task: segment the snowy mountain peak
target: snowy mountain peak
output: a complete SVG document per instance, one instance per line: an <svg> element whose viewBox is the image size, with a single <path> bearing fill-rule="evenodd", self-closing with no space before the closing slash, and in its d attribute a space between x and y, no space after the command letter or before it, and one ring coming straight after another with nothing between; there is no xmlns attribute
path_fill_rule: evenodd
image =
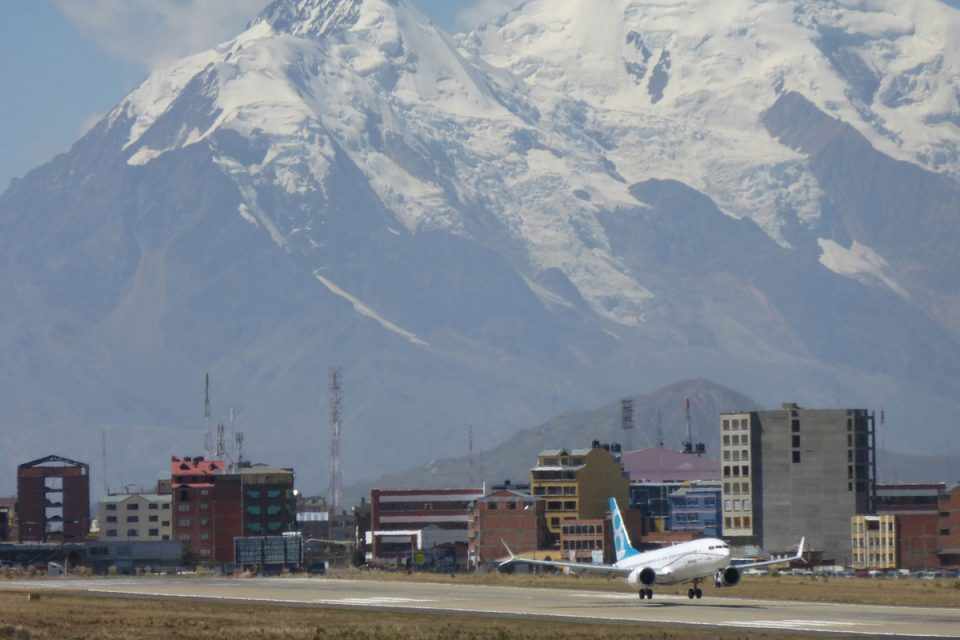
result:
<svg viewBox="0 0 960 640"><path fill-rule="evenodd" d="M250 26L260 23L268 23L276 32L308 37L321 37L337 29L348 28L356 24L365 5L376 4L359 0L275 0L263 10Z"/></svg>

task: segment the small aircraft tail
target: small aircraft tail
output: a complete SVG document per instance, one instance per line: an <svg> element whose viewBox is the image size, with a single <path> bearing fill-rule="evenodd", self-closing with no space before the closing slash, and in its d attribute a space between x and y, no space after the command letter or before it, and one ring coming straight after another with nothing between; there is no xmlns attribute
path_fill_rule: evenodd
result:
<svg viewBox="0 0 960 640"><path fill-rule="evenodd" d="M610 511L612 515L614 545L616 553L616 561L619 562L623 560L639 553L632 545L631 541L616 500L615 498L611 497L608 502Z"/></svg>

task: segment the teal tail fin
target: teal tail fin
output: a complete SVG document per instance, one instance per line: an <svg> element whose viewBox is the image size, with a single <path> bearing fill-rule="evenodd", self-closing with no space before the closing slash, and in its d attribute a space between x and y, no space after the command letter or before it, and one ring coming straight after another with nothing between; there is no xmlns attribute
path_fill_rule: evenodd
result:
<svg viewBox="0 0 960 640"><path fill-rule="evenodd" d="M612 515L613 533L613 537L616 554L616 559L618 562L630 557L639 553L632 545L630 538L619 508L616 499L611 497L608 502L610 511Z"/></svg>

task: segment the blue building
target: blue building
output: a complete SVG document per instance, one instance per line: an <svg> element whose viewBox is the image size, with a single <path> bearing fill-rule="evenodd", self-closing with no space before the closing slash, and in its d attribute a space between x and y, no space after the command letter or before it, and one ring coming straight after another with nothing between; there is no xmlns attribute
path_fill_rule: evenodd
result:
<svg viewBox="0 0 960 640"><path fill-rule="evenodd" d="M721 483L717 481L704 481L691 483L670 493L668 497L670 513L669 523L671 531L691 531L699 533L704 537L718 537L722 536L721 519Z"/></svg>

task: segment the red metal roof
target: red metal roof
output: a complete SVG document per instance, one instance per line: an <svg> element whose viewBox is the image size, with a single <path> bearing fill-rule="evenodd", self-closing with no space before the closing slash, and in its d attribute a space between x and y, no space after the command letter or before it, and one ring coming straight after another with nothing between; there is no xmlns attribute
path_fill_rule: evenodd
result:
<svg viewBox="0 0 960 640"><path fill-rule="evenodd" d="M216 473L222 473L225 467L225 462L218 460L207 460L201 457L193 458L179 458L175 456L171 458L171 476L174 477L188 475L193 476L212 475Z"/></svg>
<svg viewBox="0 0 960 640"><path fill-rule="evenodd" d="M721 476L721 466L719 460L693 454L687 454L663 448L649 448L645 449L623 452L622 457L623 468L628 472L631 481L662 482L704 480L719 480Z"/></svg>

